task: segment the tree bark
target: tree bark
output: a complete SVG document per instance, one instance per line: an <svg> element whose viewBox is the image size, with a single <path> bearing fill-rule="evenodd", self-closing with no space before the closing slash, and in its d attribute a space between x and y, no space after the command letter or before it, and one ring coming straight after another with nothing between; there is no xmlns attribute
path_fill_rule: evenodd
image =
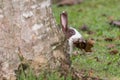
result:
<svg viewBox="0 0 120 80"><path fill-rule="evenodd" d="M69 57L67 55L67 44L63 34L60 28L56 26L56 23L54 18L52 14L51 5L50 0L5 0L0 0L0 76L1 80L5 79L10 80L15 80L15 70L18 70L18 68L21 63L20 57L22 56L26 62L30 63L31 68L33 69L36 75L39 74L41 69L55 69L60 66L62 61L68 62L67 64L69 64Z"/></svg>

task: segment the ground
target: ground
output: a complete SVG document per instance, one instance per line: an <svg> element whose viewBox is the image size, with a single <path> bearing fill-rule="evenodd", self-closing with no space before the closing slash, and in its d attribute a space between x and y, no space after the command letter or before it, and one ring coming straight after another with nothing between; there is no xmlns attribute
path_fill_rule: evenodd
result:
<svg viewBox="0 0 120 80"><path fill-rule="evenodd" d="M52 6L53 10L53 13L56 19L57 24L61 23L60 22L60 13L63 11L67 11L69 16L69 25L74 27L83 35L85 39L91 38L95 40L95 42L92 53L88 53L75 56L72 56L72 66L73 64L76 68L86 70L86 74L89 74L93 76L97 76L105 79L118 80L120 80L120 27L117 27L113 25L111 25L108 23L112 20L120 20L120 1L118 0L84 0L84 2L80 4L72 6L68 6L58 7L55 5ZM83 30L85 29L80 29L84 27L85 24L87 26L89 30L85 31ZM78 49L73 50L76 51L78 51ZM78 52L81 53L81 51Z"/></svg>

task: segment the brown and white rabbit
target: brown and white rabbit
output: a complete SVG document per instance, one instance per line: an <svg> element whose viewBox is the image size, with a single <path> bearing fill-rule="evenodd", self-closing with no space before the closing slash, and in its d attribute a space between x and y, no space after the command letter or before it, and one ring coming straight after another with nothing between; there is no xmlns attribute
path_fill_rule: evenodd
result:
<svg viewBox="0 0 120 80"><path fill-rule="evenodd" d="M62 27L62 31L63 31L65 35L68 40L70 49L69 52L69 54L72 54L73 48L73 46L76 46L77 48L77 42L79 44L81 42L85 43L83 42L85 42L82 36L76 29L72 27L68 27L68 17L67 12L63 11L60 15L60 22Z"/></svg>

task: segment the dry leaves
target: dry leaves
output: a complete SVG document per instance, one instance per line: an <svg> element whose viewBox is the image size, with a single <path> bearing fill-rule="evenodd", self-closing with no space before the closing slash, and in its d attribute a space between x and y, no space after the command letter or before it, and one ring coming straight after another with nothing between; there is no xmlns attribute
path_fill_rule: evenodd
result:
<svg viewBox="0 0 120 80"><path fill-rule="evenodd" d="M87 25L85 23L80 29L83 31L89 31L89 29Z"/></svg>
<svg viewBox="0 0 120 80"><path fill-rule="evenodd" d="M84 50L87 52L92 52L92 51L91 47L92 49L94 42L95 44L95 41L91 39L87 40L85 45L86 45Z"/></svg>
<svg viewBox="0 0 120 80"><path fill-rule="evenodd" d="M118 53L119 51L116 49L114 49L109 52L111 55L114 55Z"/></svg>
<svg viewBox="0 0 120 80"><path fill-rule="evenodd" d="M96 32L91 31L87 25L85 24L81 26L80 29L81 30L85 32L87 32L87 34L90 34L88 35L93 34Z"/></svg>
<svg viewBox="0 0 120 80"><path fill-rule="evenodd" d="M120 20L113 20L108 24L115 26L120 27Z"/></svg>
<svg viewBox="0 0 120 80"><path fill-rule="evenodd" d="M77 4L81 4L79 3L83 2L83 0L63 0L58 3L58 7L65 6L69 6Z"/></svg>
<svg viewBox="0 0 120 80"><path fill-rule="evenodd" d="M115 39L113 38L108 37L103 40L107 41L113 41Z"/></svg>
<svg viewBox="0 0 120 80"><path fill-rule="evenodd" d="M78 70L72 69L72 73L73 71L72 76L72 80L102 80L104 79L100 79L99 77L93 77L94 73L94 69L93 71L92 69L88 71L86 70ZM88 73L88 75L84 75L87 73Z"/></svg>
<svg viewBox="0 0 120 80"><path fill-rule="evenodd" d="M113 44L108 44L107 47L109 49L111 49L115 47L117 45Z"/></svg>
<svg viewBox="0 0 120 80"><path fill-rule="evenodd" d="M118 45L119 44L108 44L107 47L109 51L109 54L114 55L118 54L119 53L118 49L116 49Z"/></svg>
<svg viewBox="0 0 120 80"><path fill-rule="evenodd" d="M109 23L110 25L120 27L120 20L114 20L114 16L109 16L107 17L109 21Z"/></svg>
<svg viewBox="0 0 120 80"><path fill-rule="evenodd" d="M92 48L95 42L93 39L89 39L84 42L75 43L76 47L80 49L85 51L86 52L92 52Z"/></svg>

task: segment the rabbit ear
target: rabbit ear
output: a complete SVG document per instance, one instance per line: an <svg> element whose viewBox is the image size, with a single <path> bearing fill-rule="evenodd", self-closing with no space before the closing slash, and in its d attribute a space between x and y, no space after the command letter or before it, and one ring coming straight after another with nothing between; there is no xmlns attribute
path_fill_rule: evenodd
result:
<svg viewBox="0 0 120 80"><path fill-rule="evenodd" d="M63 32L66 32L68 28L68 21L67 12L63 11L60 15L60 20Z"/></svg>

